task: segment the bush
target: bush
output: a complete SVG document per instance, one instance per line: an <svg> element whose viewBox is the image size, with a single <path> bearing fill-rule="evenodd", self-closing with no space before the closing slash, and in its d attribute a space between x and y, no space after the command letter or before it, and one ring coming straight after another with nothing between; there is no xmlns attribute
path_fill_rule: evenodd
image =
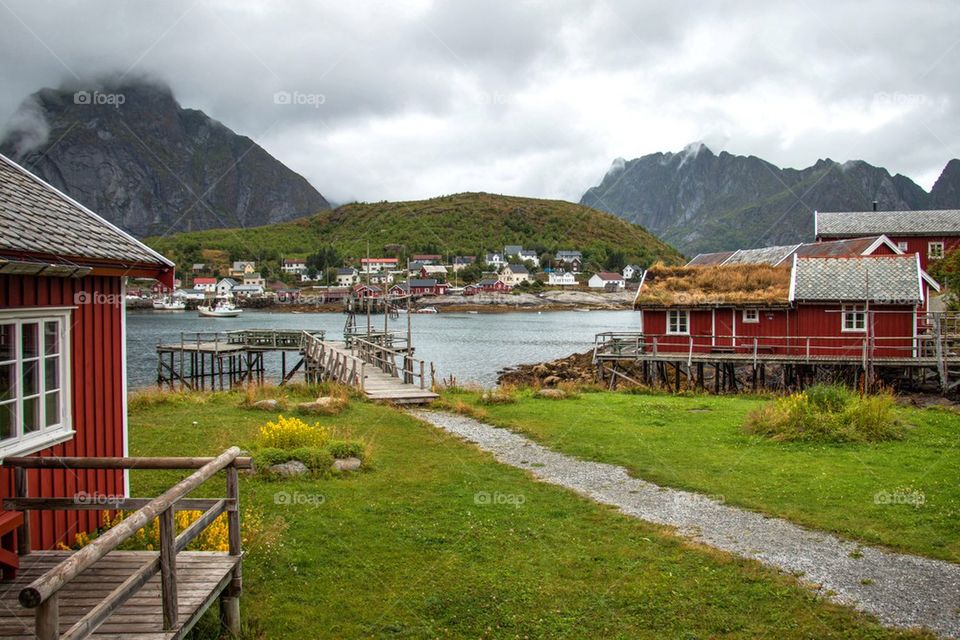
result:
<svg viewBox="0 0 960 640"><path fill-rule="evenodd" d="M511 404L517 401L515 388L502 386L488 391L484 391L478 400L479 404L488 405Z"/></svg>
<svg viewBox="0 0 960 640"><path fill-rule="evenodd" d="M265 448L256 452L254 456L254 461L257 468L261 470L268 470L271 466L288 462L291 458L291 452L276 448Z"/></svg>
<svg viewBox="0 0 960 640"><path fill-rule="evenodd" d="M286 419L281 414L276 422L269 422L260 429L257 439L257 446L264 448L274 448L286 450L296 449L302 447L323 447L329 439L329 431L318 423L311 426L298 418Z"/></svg>
<svg viewBox="0 0 960 640"><path fill-rule="evenodd" d="M366 447L365 443L355 440L331 440L328 445L329 454L335 459L340 459L352 457L358 458L362 460L366 458Z"/></svg>
<svg viewBox="0 0 960 640"><path fill-rule="evenodd" d="M832 442L873 442L900 439L903 435L902 426L894 414L895 407L894 398L890 392L860 397L845 388L834 385L816 385L808 390L778 399L753 412L748 416L745 428L748 432L769 437L779 441Z"/></svg>
<svg viewBox="0 0 960 640"><path fill-rule="evenodd" d="M298 460L304 464L312 471L317 472L329 470L333 463L333 457L327 449L315 447L303 447L290 451L290 459Z"/></svg>

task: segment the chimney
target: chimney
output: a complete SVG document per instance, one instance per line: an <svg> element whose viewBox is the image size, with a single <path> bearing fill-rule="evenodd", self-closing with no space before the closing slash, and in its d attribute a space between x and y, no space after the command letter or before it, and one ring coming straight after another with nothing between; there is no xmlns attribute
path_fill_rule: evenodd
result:
<svg viewBox="0 0 960 640"><path fill-rule="evenodd" d="M875 199L872 203L872 209L875 213L878 209L878 201L876 200Z"/></svg>

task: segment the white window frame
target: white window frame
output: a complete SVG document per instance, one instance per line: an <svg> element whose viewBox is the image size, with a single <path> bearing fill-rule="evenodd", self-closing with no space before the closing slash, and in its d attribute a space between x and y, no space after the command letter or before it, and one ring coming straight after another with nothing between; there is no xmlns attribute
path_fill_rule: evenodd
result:
<svg viewBox="0 0 960 640"><path fill-rule="evenodd" d="M669 335L690 335L690 310L668 310L666 320L666 333ZM680 331L681 319L682 317L683 330Z"/></svg>
<svg viewBox="0 0 960 640"><path fill-rule="evenodd" d="M935 241L933 242L928 242L928 250L927 255L929 260L938 260L944 258L944 242L940 241ZM935 247L938 251L934 252Z"/></svg>
<svg viewBox="0 0 960 640"><path fill-rule="evenodd" d="M862 305L843 305L841 316L841 331L844 333L865 333L867 321L865 307ZM848 319L853 318L852 326L848 327ZM857 323L857 316L863 321Z"/></svg>
<svg viewBox="0 0 960 640"><path fill-rule="evenodd" d="M743 309L742 314L742 322L745 324L756 324L760 322L760 313L759 309Z"/></svg>
<svg viewBox="0 0 960 640"><path fill-rule="evenodd" d="M905 253L908 252L909 248L909 243L906 241L897 241L897 246L899 250Z"/></svg>
<svg viewBox="0 0 960 640"><path fill-rule="evenodd" d="M14 344L15 348L14 360L4 361L4 364L14 363L14 404L16 408L15 426L16 436L0 441L0 460L10 456L28 455L71 439L75 436L72 420L71 331L72 308L50 307L47 308L0 310L0 324L11 324L15 326ZM40 428L33 433L23 434L22 394L20 390L23 378L22 325L38 322L38 363L42 364L38 371L39 407ZM45 370L46 364L44 322L59 322L58 340L59 344L59 389L60 394L59 421L47 427L46 404L45 399L47 394Z"/></svg>

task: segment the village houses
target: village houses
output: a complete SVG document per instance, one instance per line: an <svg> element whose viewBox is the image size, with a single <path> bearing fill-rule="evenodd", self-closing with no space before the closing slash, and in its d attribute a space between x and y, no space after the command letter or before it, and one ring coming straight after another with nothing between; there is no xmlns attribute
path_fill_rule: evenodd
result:
<svg viewBox="0 0 960 640"><path fill-rule="evenodd" d="M600 272L593 275L588 281L588 287L595 289L603 289L607 291L619 291L624 289L626 284L624 277L620 274L609 272Z"/></svg>
<svg viewBox="0 0 960 640"><path fill-rule="evenodd" d="M527 268L521 264L508 264L501 272L499 278L505 284L512 287L524 282L530 282L530 274Z"/></svg>

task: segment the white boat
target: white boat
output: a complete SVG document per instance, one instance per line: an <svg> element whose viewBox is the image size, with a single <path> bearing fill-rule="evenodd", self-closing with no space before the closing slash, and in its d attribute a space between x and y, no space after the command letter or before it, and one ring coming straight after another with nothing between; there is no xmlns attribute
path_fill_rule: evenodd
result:
<svg viewBox="0 0 960 640"><path fill-rule="evenodd" d="M198 311L201 317L224 318L236 317L242 313L242 309L238 308L230 302L222 299L210 305L198 307Z"/></svg>
<svg viewBox="0 0 960 640"><path fill-rule="evenodd" d="M153 300L152 306L154 310L165 311L182 311L186 309L186 305L184 301L168 297L164 298L158 298Z"/></svg>
<svg viewBox="0 0 960 640"><path fill-rule="evenodd" d="M425 308L417 310L416 313L423 314L437 314L438 310L434 307L425 307Z"/></svg>

